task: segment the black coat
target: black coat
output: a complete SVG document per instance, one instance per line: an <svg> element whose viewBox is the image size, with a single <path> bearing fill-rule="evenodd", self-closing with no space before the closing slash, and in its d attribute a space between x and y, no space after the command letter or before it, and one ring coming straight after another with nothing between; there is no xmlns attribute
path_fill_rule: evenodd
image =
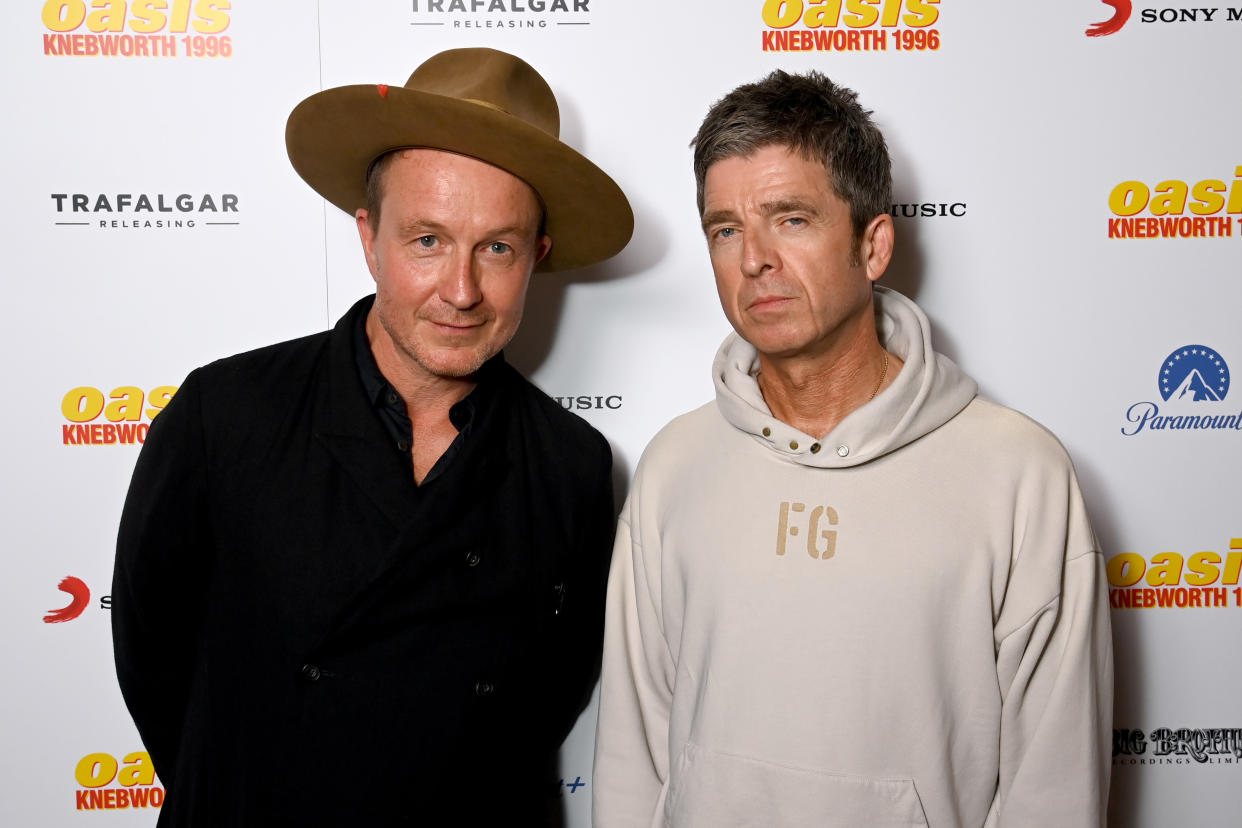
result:
<svg viewBox="0 0 1242 828"><path fill-rule="evenodd" d="M547 807L557 811L556 750L585 704L597 675L607 566L614 522L608 443L504 364L496 375L499 399L482 414L451 464L411 502L410 469L363 394L351 340L352 327L371 302L363 299L331 331L226 359L194 371L154 422L137 463L121 520L113 587L113 631L118 678L127 704L168 794L159 825L196 826L543 824Z"/></svg>

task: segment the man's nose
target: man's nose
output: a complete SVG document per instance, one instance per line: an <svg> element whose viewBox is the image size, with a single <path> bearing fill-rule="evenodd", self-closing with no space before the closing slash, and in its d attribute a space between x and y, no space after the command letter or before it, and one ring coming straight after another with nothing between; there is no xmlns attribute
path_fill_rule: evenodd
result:
<svg viewBox="0 0 1242 828"><path fill-rule="evenodd" d="M464 253L454 257L454 261L440 283L439 295L444 302L459 310L467 310L480 303L483 299L476 265L473 256Z"/></svg>
<svg viewBox="0 0 1242 828"><path fill-rule="evenodd" d="M777 268L779 264L779 257L770 234L764 228L746 229L742 234L741 262L740 264L743 275L750 277L758 277L768 270Z"/></svg>

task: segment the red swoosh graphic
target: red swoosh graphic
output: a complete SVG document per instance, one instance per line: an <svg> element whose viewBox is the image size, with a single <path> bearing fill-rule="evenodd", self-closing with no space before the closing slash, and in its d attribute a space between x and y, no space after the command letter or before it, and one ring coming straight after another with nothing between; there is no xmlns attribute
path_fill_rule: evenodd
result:
<svg viewBox="0 0 1242 828"><path fill-rule="evenodd" d="M1104 4L1114 8L1114 15L1108 20L1093 24L1085 31L1088 36L1095 37L1113 34L1122 28L1131 16L1132 10L1131 0L1101 0Z"/></svg>
<svg viewBox="0 0 1242 828"><path fill-rule="evenodd" d="M59 583L59 589L72 596L71 602L64 608L50 611L42 619L47 623L58 623L68 621L76 618L83 612L90 600L90 590L82 580L72 576L67 576Z"/></svg>

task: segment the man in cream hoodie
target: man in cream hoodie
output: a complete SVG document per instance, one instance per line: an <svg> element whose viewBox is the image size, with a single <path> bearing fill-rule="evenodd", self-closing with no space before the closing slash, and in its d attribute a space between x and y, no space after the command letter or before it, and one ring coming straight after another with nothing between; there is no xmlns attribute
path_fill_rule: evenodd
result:
<svg viewBox="0 0 1242 828"><path fill-rule="evenodd" d="M595 826L698 828L814 826L1101 826L1105 820L1110 752L1112 656L1103 564L1068 456L1053 435L1022 415L976 396L976 384L948 359L932 351L928 319L912 301L876 285L893 252L890 163L883 137L851 92L816 74L777 73L738 88L712 107L694 142L700 212L722 307L734 328L712 365L717 400L668 424L645 451L620 523L611 574L593 795Z"/></svg>

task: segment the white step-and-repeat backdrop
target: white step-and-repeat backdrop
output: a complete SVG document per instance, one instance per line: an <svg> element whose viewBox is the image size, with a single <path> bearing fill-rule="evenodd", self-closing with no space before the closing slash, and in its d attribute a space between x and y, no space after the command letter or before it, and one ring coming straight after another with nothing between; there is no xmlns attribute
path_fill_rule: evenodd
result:
<svg viewBox="0 0 1242 828"><path fill-rule="evenodd" d="M298 101L321 88L354 83L401 83L424 58L450 46L485 45L517 53L544 73L562 104L563 137L611 173L631 197L638 222L632 244L619 258L590 270L537 278L511 361L609 436L625 481L646 442L669 418L710 398L709 361L728 327L718 307L695 208L688 142L710 102L773 68L818 69L857 91L884 128L894 155L899 255L885 282L917 299L936 325L938 347L976 376L986 395L1031 414L1058 434L1074 456L1108 563L1118 664L1111 821L1115 826L1235 826L1242 773L1242 707L1237 640L1242 631L1241 391L1230 394L1231 366L1242 366L1242 117L1236 85L1242 62L1242 5L1193 8L1125 0L725 0L685 3L627 0L11 0L0 33L3 112L4 327L0 330L8 403L0 407L4 467L0 823L9 826L153 825L163 793L125 711L112 671L108 597L116 525L128 477L149 425L193 366L248 348L326 328L371 285L351 221L298 180L284 155L284 119ZM589 825L592 707L563 750L563 793L571 827ZM365 757L342 757L342 778L364 777Z"/></svg>

